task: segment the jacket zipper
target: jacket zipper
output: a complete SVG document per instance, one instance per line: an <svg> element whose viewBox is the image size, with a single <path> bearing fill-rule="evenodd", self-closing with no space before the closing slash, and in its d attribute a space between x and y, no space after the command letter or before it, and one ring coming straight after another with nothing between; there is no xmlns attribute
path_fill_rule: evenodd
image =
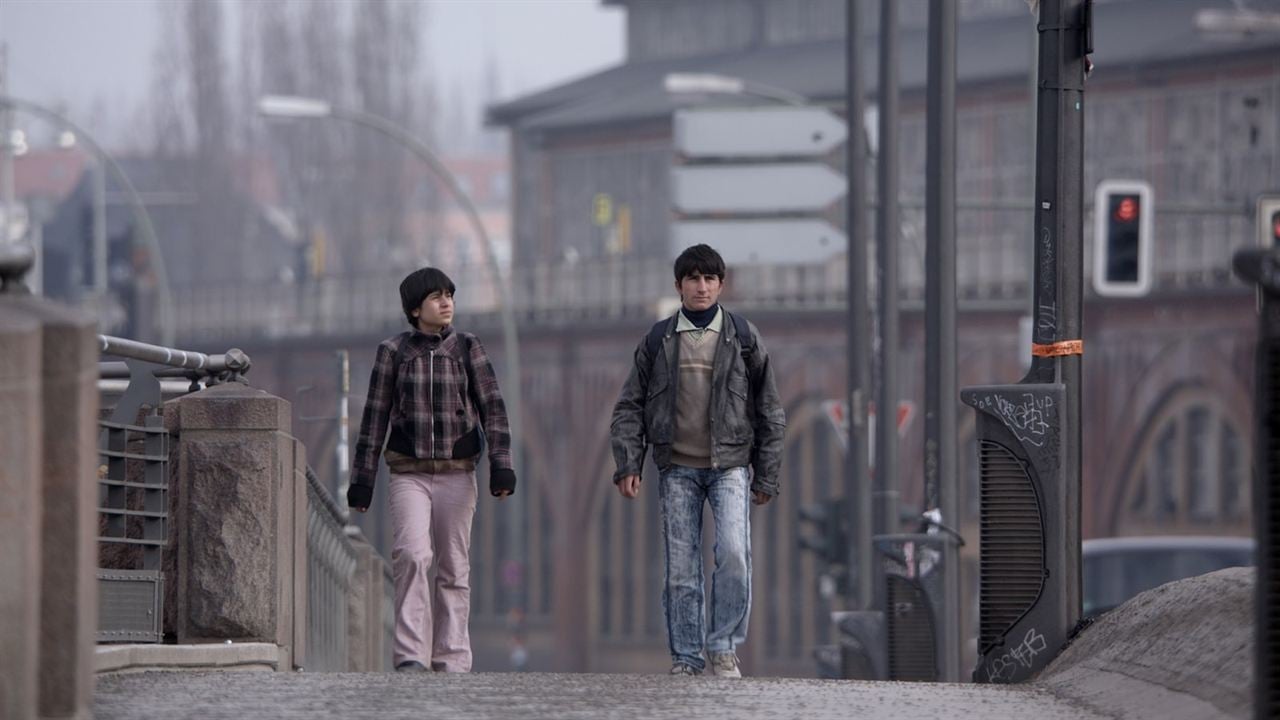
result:
<svg viewBox="0 0 1280 720"><path fill-rule="evenodd" d="M428 392L430 425L429 442L429 457L435 459L434 442L434 424L435 420L434 397L434 349L429 352L429 377Z"/></svg>

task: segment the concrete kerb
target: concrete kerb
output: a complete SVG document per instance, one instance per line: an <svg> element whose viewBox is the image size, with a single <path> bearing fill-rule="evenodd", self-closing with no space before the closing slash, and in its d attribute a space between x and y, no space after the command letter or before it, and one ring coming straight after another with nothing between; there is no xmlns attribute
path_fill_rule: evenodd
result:
<svg viewBox="0 0 1280 720"><path fill-rule="evenodd" d="M158 671L261 671L272 672L288 668L289 650L271 643L228 643L172 645L136 644L101 645L95 649L95 672L102 675Z"/></svg>
<svg viewBox="0 0 1280 720"><path fill-rule="evenodd" d="M1032 683L1072 703L1113 718L1203 719L1251 717L1253 692L1253 592L1256 574L1253 568L1232 568L1167 584L1141 594L1104 615L1086 629Z"/></svg>

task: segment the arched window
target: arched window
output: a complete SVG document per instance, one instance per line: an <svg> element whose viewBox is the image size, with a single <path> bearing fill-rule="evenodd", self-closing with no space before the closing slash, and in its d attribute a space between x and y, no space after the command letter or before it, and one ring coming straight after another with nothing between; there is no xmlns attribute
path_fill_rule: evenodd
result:
<svg viewBox="0 0 1280 720"><path fill-rule="evenodd" d="M1118 534L1246 532L1248 528L1249 476L1251 457L1247 434L1235 417L1228 412L1219 399L1207 390L1197 388L1179 391L1162 406L1144 432L1128 476L1116 525Z"/></svg>

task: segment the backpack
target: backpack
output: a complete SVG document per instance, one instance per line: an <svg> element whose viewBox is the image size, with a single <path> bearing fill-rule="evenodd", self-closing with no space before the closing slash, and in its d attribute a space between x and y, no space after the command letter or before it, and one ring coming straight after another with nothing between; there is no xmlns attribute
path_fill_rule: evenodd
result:
<svg viewBox="0 0 1280 720"><path fill-rule="evenodd" d="M757 346L756 338L746 319L727 310L722 310L734 325L739 341L740 352L744 365L749 368L749 357L755 350ZM668 318L655 323L646 337L646 350L651 360L660 347L666 333L666 328L672 319ZM753 394L756 389L748 371L748 378ZM745 343L742 338L746 338Z"/></svg>

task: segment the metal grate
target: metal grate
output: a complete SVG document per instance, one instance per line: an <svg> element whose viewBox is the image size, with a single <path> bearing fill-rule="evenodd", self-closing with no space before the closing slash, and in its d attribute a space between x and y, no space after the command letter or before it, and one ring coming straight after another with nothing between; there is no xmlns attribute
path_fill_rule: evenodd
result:
<svg viewBox="0 0 1280 720"><path fill-rule="evenodd" d="M979 449L980 477L980 618L979 651L984 655L1031 608L1041 594L1044 581L1044 529L1039 497L1027 468L1009 449L996 442L981 439Z"/></svg>
<svg viewBox="0 0 1280 720"><path fill-rule="evenodd" d="M887 584L887 622L889 678L893 680L931 682L938 680L936 650L935 620L926 593L915 580L891 574L886 576Z"/></svg>
<svg viewBox="0 0 1280 720"><path fill-rule="evenodd" d="M163 585L162 554L167 541L168 435L161 416L153 414L145 417L145 424L141 426L104 420L99 422L102 432L99 475L99 571L100 609L97 638L99 642L141 641L160 642L162 638Z"/></svg>

